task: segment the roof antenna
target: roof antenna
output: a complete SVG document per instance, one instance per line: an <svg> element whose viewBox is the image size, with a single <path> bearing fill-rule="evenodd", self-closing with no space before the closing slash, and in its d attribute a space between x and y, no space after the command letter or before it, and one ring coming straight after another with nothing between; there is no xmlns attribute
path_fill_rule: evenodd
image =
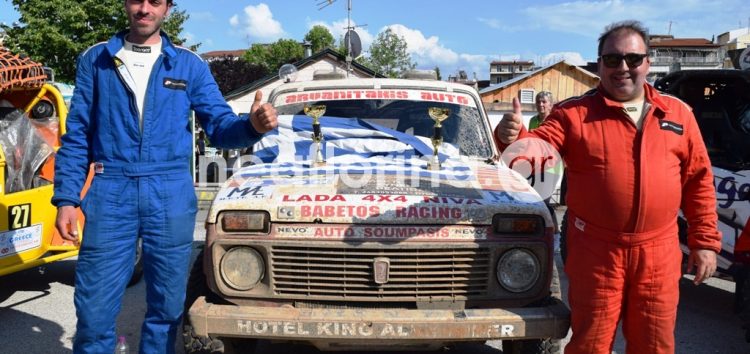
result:
<svg viewBox="0 0 750 354"><path fill-rule="evenodd" d="M352 70L351 65L353 60L360 55L362 48L360 39L354 29L358 27L364 27L368 25L365 25L352 26L351 20L352 0L347 0L347 21L346 34L344 38L346 45L347 52L346 55L346 72L347 78ZM337 1L338 0L320 0L317 5L319 6L319 10L321 10Z"/></svg>

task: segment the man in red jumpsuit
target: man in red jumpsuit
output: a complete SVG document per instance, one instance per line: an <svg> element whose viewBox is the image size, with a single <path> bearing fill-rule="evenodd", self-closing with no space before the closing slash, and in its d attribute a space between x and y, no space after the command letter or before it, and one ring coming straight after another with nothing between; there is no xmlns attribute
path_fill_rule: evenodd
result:
<svg viewBox="0 0 750 354"><path fill-rule="evenodd" d="M678 211L682 209L688 221L689 271L695 268L694 284L700 284L716 270L716 255L721 246L717 223L713 178L707 153L694 117L689 107L677 98L661 94L645 81L650 66L646 31L638 21L627 21L609 25L599 39L598 66L601 79L598 87L582 96L569 99L558 104L543 124L531 133L522 127L520 103L514 98L514 113L505 115L494 132L500 146L507 146L519 138L534 137L542 139L554 146L565 160L568 173L568 256L565 270L569 279L572 337L565 349L566 354L589 353L611 353L618 322L622 318L628 353L673 353L682 254L679 246L677 221Z"/></svg>

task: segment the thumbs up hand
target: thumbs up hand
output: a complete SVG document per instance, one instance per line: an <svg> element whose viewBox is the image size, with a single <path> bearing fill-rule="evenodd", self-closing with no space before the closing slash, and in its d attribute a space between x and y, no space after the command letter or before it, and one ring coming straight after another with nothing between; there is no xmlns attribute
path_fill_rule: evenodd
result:
<svg viewBox="0 0 750 354"><path fill-rule="evenodd" d="M513 98L513 112L504 114L502 119L498 125L498 129L496 131L498 139L505 144L511 144L517 139L522 127L522 118L521 105L518 98Z"/></svg>
<svg viewBox="0 0 750 354"><path fill-rule="evenodd" d="M262 93L259 89L256 93L255 98L250 111L250 121L254 129L258 132L262 134L276 128L278 124L277 117L277 113L274 107L269 103L260 104L263 96Z"/></svg>

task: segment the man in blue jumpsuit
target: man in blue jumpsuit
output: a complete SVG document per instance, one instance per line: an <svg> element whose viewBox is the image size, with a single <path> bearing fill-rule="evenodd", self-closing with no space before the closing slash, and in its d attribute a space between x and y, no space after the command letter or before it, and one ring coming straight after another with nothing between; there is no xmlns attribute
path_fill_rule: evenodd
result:
<svg viewBox="0 0 750 354"><path fill-rule="evenodd" d="M196 201L190 168L193 140L189 117L192 109L213 144L228 148L246 147L254 143L266 132L276 127L276 110L267 103L260 105L261 95L256 94L249 120L238 117L225 102L206 64L194 53L173 45L159 28L173 5L171 0L124 0L130 28L117 34L107 42L92 46L79 57L72 107L67 120L67 130L56 158L53 202L58 208L56 226L63 238L77 240L77 206L81 208L85 216L85 233L78 258L74 299L78 320L73 353L113 353L115 346L115 321L120 309L122 296L133 269L137 239L142 238L147 307L140 344L140 353L173 353L175 337L182 315L196 213ZM91 163L95 172L91 186L82 202L79 196Z"/></svg>

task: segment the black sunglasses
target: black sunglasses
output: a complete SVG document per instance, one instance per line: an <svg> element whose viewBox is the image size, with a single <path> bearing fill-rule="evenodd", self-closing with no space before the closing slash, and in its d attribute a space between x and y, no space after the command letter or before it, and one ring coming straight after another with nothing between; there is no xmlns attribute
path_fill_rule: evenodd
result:
<svg viewBox="0 0 750 354"><path fill-rule="evenodd" d="M604 54L600 56L602 62L606 67L611 68L616 68L620 66L623 59L624 59L627 65L631 70L639 66L643 63L644 58L648 56L648 54L628 53L624 55L618 54Z"/></svg>

